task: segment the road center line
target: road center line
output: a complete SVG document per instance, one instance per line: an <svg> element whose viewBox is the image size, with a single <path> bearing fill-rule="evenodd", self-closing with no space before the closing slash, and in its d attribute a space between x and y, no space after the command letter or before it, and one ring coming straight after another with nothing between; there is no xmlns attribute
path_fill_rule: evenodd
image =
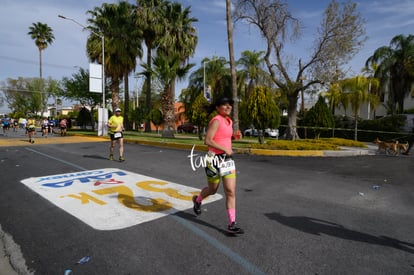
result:
<svg viewBox="0 0 414 275"><path fill-rule="evenodd" d="M266 274L256 266L238 254L233 251L229 248L205 232L184 219L180 217L175 215L170 215L182 225L209 243L223 254L225 255L235 262L243 267L252 274L259 275L263 275Z"/></svg>
<svg viewBox="0 0 414 275"><path fill-rule="evenodd" d="M71 166L78 169L82 171L84 171L89 170L85 168L80 166L66 161L52 156L47 154L45 154L36 150L26 147L24 148L27 150L33 152L46 157L63 163L67 165Z"/></svg>

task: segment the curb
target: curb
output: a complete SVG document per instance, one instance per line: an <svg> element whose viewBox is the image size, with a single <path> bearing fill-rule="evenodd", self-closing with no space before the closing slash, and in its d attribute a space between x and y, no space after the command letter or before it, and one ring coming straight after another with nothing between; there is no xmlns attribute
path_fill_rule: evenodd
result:
<svg viewBox="0 0 414 275"><path fill-rule="evenodd" d="M278 156L301 157L338 157L370 155L375 155L375 153L368 149L355 148L355 149L347 147L337 151L325 150L275 150L267 149L235 148L234 151L239 154L257 155L266 156ZM153 141L139 140L125 139L125 137L123 142L133 144L148 145L157 147L170 148L189 150L189 151L193 149L193 145L195 151L202 151L207 152L209 148L205 145L194 145L178 143L168 142L161 142Z"/></svg>

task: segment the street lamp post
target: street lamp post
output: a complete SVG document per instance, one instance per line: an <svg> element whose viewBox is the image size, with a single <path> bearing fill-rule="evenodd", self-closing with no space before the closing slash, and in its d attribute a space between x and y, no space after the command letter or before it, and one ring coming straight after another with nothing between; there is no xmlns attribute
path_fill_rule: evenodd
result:
<svg viewBox="0 0 414 275"><path fill-rule="evenodd" d="M102 122L101 120L102 126L102 135L104 135L104 126L105 128L104 121L105 117L104 112L106 110L105 97L105 71L104 67L105 61L105 42L104 35L96 32L88 28L75 20L71 18L66 17L62 15L58 15L58 17L67 20L69 20L82 27L82 29L87 29L92 33L97 36L101 38L102 50L102 67L101 65L102 73L102 109L103 107L102 114ZM98 136L99 134L99 129L98 131Z"/></svg>

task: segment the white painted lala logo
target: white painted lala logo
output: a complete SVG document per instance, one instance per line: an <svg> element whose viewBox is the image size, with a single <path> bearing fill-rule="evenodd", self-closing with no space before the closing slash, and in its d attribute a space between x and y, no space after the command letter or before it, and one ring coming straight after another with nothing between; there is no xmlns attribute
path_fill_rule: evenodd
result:
<svg viewBox="0 0 414 275"><path fill-rule="evenodd" d="M193 207L192 196L199 193L198 189L114 168L97 169L72 173L25 179L21 182L51 202L92 227L99 230L114 230L128 227L159 218ZM204 200L203 204L221 199L222 195L216 194Z"/></svg>

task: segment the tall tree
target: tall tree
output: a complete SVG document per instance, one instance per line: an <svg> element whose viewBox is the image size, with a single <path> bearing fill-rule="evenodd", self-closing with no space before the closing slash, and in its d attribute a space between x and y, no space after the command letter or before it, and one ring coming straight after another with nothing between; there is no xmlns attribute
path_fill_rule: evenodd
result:
<svg viewBox="0 0 414 275"><path fill-rule="evenodd" d="M237 64L240 68L240 70L245 76L244 78L248 81L247 88L247 92L246 99L247 99L255 87L255 86L259 85L261 79L265 73L263 70L264 60L264 51L252 51L246 50L241 53L241 56L237 62Z"/></svg>
<svg viewBox="0 0 414 275"><path fill-rule="evenodd" d="M97 7L87 12L92 16L87 20L91 24L89 28L94 32L90 34L87 43L87 54L92 61L97 61L102 63L102 52L101 37L95 34L97 33L103 35L105 46L105 65L104 63L106 75L110 80L110 86L112 101L112 109L120 108L119 86L126 73L132 71L135 67L136 59L140 54L140 43L139 36L136 31L132 31L133 27L130 17L132 16L132 6L124 1L114 4L103 3L101 7Z"/></svg>
<svg viewBox="0 0 414 275"><path fill-rule="evenodd" d="M191 110L192 105L201 92L203 92L205 82L206 86L211 88L211 95L213 100L220 96L232 97L230 85L231 85L230 72L228 66L228 61L223 57L218 57L214 56L211 58L204 58L200 63L200 67L193 71L189 77L189 83L187 88L182 91L179 97L180 101L184 103L185 107L185 113L187 117L192 117Z"/></svg>
<svg viewBox="0 0 414 275"><path fill-rule="evenodd" d="M157 55L153 60L153 68L149 68L145 63L144 68L146 69L145 74L147 74L156 77L161 84L163 88L161 99L162 114L163 114L164 124L163 137L174 137L174 125L175 119L174 112L174 108L169 107L174 105L174 97L171 96L172 87L172 79L182 78L187 75L192 66L192 64L187 65L183 67L181 64L179 56L176 54L168 56L164 55Z"/></svg>
<svg viewBox="0 0 414 275"><path fill-rule="evenodd" d="M228 44L230 64L231 86L233 101L234 101L232 114L233 118L233 129L234 133L239 132L239 99L237 85L236 65L235 60L234 54L233 37L233 26L231 12L231 0L226 0L226 14L227 30Z"/></svg>
<svg viewBox="0 0 414 275"><path fill-rule="evenodd" d="M307 61L303 62L301 57L296 59L297 64L296 68L289 67L291 57L285 54L284 49L288 38L294 40L299 37L299 20L290 13L286 3L281 0L234 0L235 6L234 17L257 27L266 42L265 62L273 81L287 97L289 103L288 108L288 127L285 138L290 139L297 139L298 135L296 130L297 118L297 104L299 92L306 90L316 84L330 82L336 70L348 62L361 46L365 40L365 31L363 27L364 21L356 10L356 4L348 1L340 6L336 1L332 1L326 9L315 40L313 49Z"/></svg>
<svg viewBox="0 0 414 275"><path fill-rule="evenodd" d="M114 31L118 42L124 41L118 45L117 48L125 54L121 54L123 64L125 64L124 79L124 125L128 131L132 128L129 118L129 74L136 69L137 58L141 59L143 55L142 46L142 30L136 25L137 15L135 11L135 7L127 2L122 1L118 3L117 12L117 22L116 26L118 29Z"/></svg>
<svg viewBox="0 0 414 275"><path fill-rule="evenodd" d="M189 57L193 56L198 40L196 30L192 24L198 20L190 16L192 15L189 7L185 8L179 3L175 3L167 2L162 9L163 26L159 42L159 46L157 52L157 56L162 56L161 59L168 60L163 65L171 66L168 74L163 74L163 78L167 75L170 77L167 90L164 90L162 97L163 104L162 104L164 120L164 125L163 136L173 136L174 131L175 115L174 105L175 101L175 83L177 79L181 80L189 71L193 64L189 64Z"/></svg>
<svg viewBox="0 0 414 275"><path fill-rule="evenodd" d="M339 83L337 82L335 82L330 84L328 90L325 92L321 94L328 99L329 108L333 116L334 114L335 116L335 109L340 106L341 100L341 96L342 94Z"/></svg>
<svg viewBox="0 0 414 275"><path fill-rule="evenodd" d="M34 41L39 51L39 64L40 78L42 79L43 75L42 74L42 51L46 49L48 45L52 44L55 38L53 34L53 30L46 24L39 22L31 24L33 25L29 27L30 32L29 30L28 34Z"/></svg>
<svg viewBox="0 0 414 275"><path fill-rule="evenodd" d="M162 18L162 8L167 3L163 0L137 0L137 7L136 11L137 15L137 25L142 31L142 35L146 48L146 66L148 74L145 74L146 80L145 86L146 104L147 113L148 115L152 108L151 103L151 90L152 86L151 81L151 76L150 72L152 67L152 51L158 47L158 43L160 36L162 28L161 20ZM150 122L147 118L147 122L145 125L145 131L150 133L151 129Z"/></svg>
<svg viewBox="0 0 414 275"><path fill-rule="evenodd" d="M404 111L404 101L406 96L409 95L412 90L412 86L414 83L414 35L405 36L401 34L392 38L389 46L384 46L377 49L372 56L367 59L366 66L376 66L374 77L378 78L388 92L391 108L391 112L394 116L396 112L400 113Z"/></svg>
<svg viewBox="0 0 414 275"><path fill-rule="evenodd" d="M231 79L229 67L228 68L229 62L223 57L218 57L214 56L214 57L210 59L208 58L204 58L201 63L202 66L199 71L204 73L205 68L205 80L206 86L211 86L211 95L213 100L218 97L223 96L232 97L231 89L230 84L231 86Z"/></svg>
<svg viewBox="0 0 414 275"><path fill-rule="evenodd" d="M31 24L33 25L29 27L29 31L28 34L34 41L39 51L39 65L40 79L41 83L43 80L42 65L42 51L46 49L48 45L52 44L55 38L53 34L53 30L47 24L39 22ZM40 86L41 98L41 102L43 102L43 95L42 97L43 89L43 85ZM44 110L44 105L42 105L41 107L42 113Z"/></svg>
<svg viewBox="0 0 414 275"><path fill-rule="evenodd" d="M355 121L355 126L354 139L357 140L358 121L360 109L362 104L368 101L368 97L369 81L368 79L362 76L357 76L357 77L346 79L341 81L341 88L344 93L346 93L349 100L354 117Z"/></svg>

